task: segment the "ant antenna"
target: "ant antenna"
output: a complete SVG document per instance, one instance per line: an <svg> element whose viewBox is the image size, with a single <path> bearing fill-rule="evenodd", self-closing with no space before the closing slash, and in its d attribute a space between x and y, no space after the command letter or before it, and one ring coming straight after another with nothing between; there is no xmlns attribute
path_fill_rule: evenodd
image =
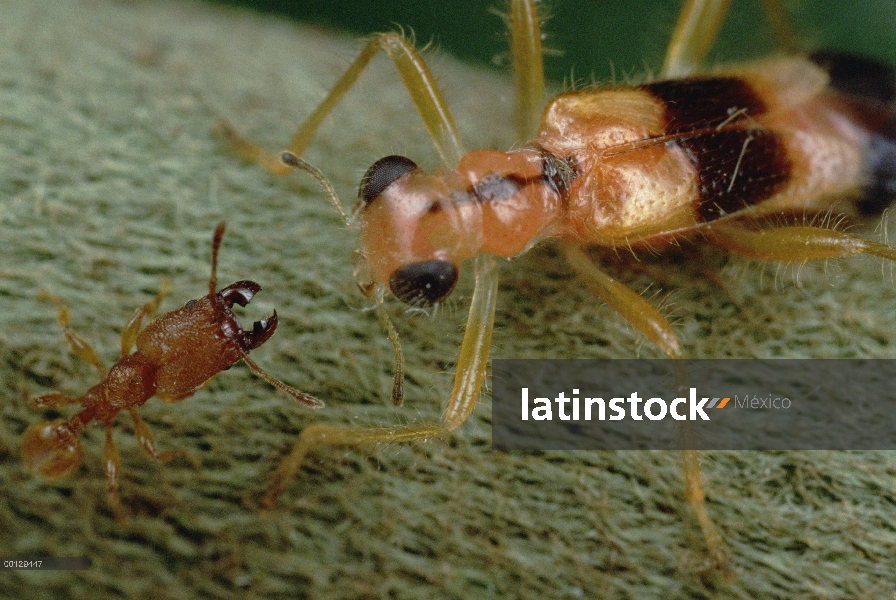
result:
<svg viewBox="0 0 896 600"><path fill-rule="evenodd" d="M351 222L349 217L345 211L341 202L333 187L329 181L319 170L296 155L288 151L283 151L280 156L281 161L286 165L305 171L315 178L325 190L333 206L341 216L347 226L351 227Z"/></svg>
<svg viewBox="0 0 896 600"><path fill-rule="evenodd" d="M321 408L325 406L324 402L317 398L299 391L286 384L269 374L253 361L249 357L247 352L241 351L242 359L251 370L270 384L286 392L300 402L312 408Z"/></svg>
<svg viewBox="0 0 896 600"><path fill-rule="evenodd" d="M226 227L225 222L221 221L216 227L213 238L213 245L211 277L209 284L210 296L214 297L216 293L217 273L217 263L219 250Z"/></svg>
<svg viewBox="0 0 896 600"><path fill-rule="evenodd" d="M324 402L312 396L301 392L282 382L266 372L262 368L249 358L248 353L241 350L241 357L250 369L270 384L286 392L302 403L313 408L320 408L325 406ZM212 298L216 295L216 288L217 262L219 250L226 227L225 221L221 221L216 227L213 238L212 271L209 285ZM273 317L276 321L276 311Z"/></svg>

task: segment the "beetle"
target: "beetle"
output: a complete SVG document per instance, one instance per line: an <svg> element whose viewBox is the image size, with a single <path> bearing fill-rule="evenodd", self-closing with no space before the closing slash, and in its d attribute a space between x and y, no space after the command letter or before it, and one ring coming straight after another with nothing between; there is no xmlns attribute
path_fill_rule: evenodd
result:
<svg viewBox="0 0 896 600"><path fill-rule="evenodd" d="M518 95L518 148L510 151L482 150L464 152L448 108L423 59L401 34L380 34L371 41L293 137L285 153L274 155L222 124L229 147L279 175L293 167L307 171L323 183L323 175L300 158L320 124L380 49L394 62L446 167L426 174L409 158L393 155L375 162L363 177L354 214L348 218L331 186L327 195L349 224L361 229L354 267L360 289L380 306L388 292L411 306L431 306L444 300L453 289L465 260L475 260L476 283L451 395L442 422L428 426L359 431L320 425L306 428L276 473L265 500L274 505L310 450L319 445L348 445L425 439L448 434L463 423L473 409L484 380L491 341L498 278L495 257L516 257L544 240L559 239L570 264L593 292L674 360L683 358L677 335L665 317L646 300L596 267L582 247L660 249L692 239L750 258L767 261L800 261L833 258L862 253L896 260L894 247L854 236L837 229L798 221L803 214L819 214L851 203L858 212L874 213L884 206L896 188L896 86L892 69L868 60L836 53L792 56L695 75L728 12L728 2L688 2L679 17L660 80L643 84L574 90L558 95L544 110L540 18L535 0L511 1L509 19ZM724 568L725 552L706 511L696 453L684 449L686 496L697 513L711 557ZM680 366L676 384L685 382Z"/></svg>

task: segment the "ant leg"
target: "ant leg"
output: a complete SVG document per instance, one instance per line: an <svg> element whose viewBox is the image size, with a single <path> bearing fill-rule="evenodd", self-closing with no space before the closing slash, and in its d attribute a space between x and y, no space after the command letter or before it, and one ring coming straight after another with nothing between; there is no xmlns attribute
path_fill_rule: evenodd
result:
<svg viewBox="0 0 896 600"><path fill-rule="evenodd" d="M677 337L668 321L651 305L634 291L613 279L596 267L592 261L579 246L564 243L563 250L571 266L584 280L591 291L656 344L673 362L677 394L683 394L687 388L686 375L679 343ZM703 534L709 555L719 569L726 573L730 571L727 555L724 545L706 509L704 485L699 463L699 457L695 447L693 424L689 421L684 421L681 432L682 460L686 499L693 509Z"/></svg>
<svg viewBox="0 0 896 600"><path fill-rule="evenodd" d="M819 227L799 226L788 226L754 230L735 224L717 223L706 226L704 231L711 242L734 252L753 259L776 261L793 261L837 258L860 253L873 255L896 261L896 248L886 244L861 239L839 231Z"/></svg>
<svg viewBox="0 0 896 600"><path fill-rule="evenodd" d="M63 332L76 356L96 367L101 375L105 375L106 370L92 346L77 334L70 327L71 317L68 309L60 298L41 290L37 296L39 299L51 301L58 307L58 323L62 327Z"/></svg>
<svg viewBox="0 0 896 600"><path fill-rule="evenodd" d="M107 479L108 495L108 501L115 515L116 520L120 526L125 522L125 515L120 500L118 489L118 480L120 468L120 455L114 442L112 429L111 425L106 425L105 429L106 437L103 453L103 457Z"/></svg>
<svg viewBox="0 0 896 600"><path fill-rule="evenodd" d="M135 436L138 442L143 449L150 457L163 463L169 462L178 455L182 455L196 467L200 467L200 462L191 454L184 450L177 450L161 451L157 450L153 437L148 426L137 413L136 409L132 407L128 409L134 422L135 428Z"/></svg>
<svg viewBox="0 0 896 600"><path fill-rule="evenodd" d="M442 423L427 426L386 429L355 430L347 428L318 425L309 427L302 431L291 452L281 463L274 473L261 503L268 507L273 507L302 464L308 452L318 446L356 446L389 442L421 441L447 435L462 424L472 411L480 393L486 370L494 322L498 280L497 265L493 256L481 255L475 259L475 286L470 311L457 365L453 389Z"/></svg>
<svg viewBox="0 0 896 600"><path fill-rule="evenodd" d="M170 281L166 278L163 282L160 291L155 299L139 308L135 312L123 328L121 338L121 344L122 356L128 355L135 344L143 318L148 315L150 316L154 314L167 294L170 286Z"/></svg>
<svg viewBox="0 0 896 600"><path fill-rule="evenodd" d="M535 0L510 0L509 25L515 82L517 94L517 142L521 144L531 139L537 134L545 102L545 92L542 43L541 19Z"/></svg>
<svg viewBox="0 0 896 600"><path fill-rule="evenodd" d="M37 409L51 408L53 409L80 403L80 398L76 398L67 396L58 392L53 392L32 399L31 402L32 408Z"/></svg>
<svg viewBox="0 0 896 600"><path fill-rule="evenodd" d="M327 96L296 132L289 143L288 150L299 157L313 139L321 123L355 82L364 69L381 49L394 63L430 135L443 162L448 166L455 166L463 153L456 126L433 76L424 61L411 42L398 33L387 33L378 35L370 41L334 86ZM272 153L239 134L227 122L219 122L217 128L233 151L243 157L256 162L275 175L285 175L291 170L279 160L281 155Z"/></svg>
<svg viewBox="0 0 896 600"><path fill-rule="evenodd" d="M729 9L731 0L687 0L680 14L669 45L661 73L662 77L679 77L688 75L699 68L716 39Z"/></svg>

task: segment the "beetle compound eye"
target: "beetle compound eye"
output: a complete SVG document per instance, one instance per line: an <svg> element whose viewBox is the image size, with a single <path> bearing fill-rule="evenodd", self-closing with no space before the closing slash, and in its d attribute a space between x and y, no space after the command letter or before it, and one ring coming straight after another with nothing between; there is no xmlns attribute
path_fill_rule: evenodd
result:
<svg viewBox="0 0 896 600"><path fill-rule="evenodd" d="M432 260L409 264L399 269L392 274L389 281L391 291L402 302L415 306L429 306L438 302L449 294L453 289L458 278L458 269L452 262L441 260Z"/></svg>
<svg viewBox="0 0 896 600"><path fill-rule="evenodd" d="M390 155L375 162L367 171L363 177L359 189L359 199L363 201L365 205L370 203L374 200L392 183L404 175L418 168L416 164L408 158L396 155Z"/></svg>

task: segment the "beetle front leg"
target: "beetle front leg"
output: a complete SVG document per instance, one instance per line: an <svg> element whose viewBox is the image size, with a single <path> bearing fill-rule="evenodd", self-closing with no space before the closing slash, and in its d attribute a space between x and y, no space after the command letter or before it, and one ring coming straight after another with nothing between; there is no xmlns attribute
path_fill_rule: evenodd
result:
<svg viewBox="0 0 896 600"><path fill-rule="evenodd" d="M288 145L288 150L299 157L314 138L320 125L354 83L376 54L382 50L394 63L444 163L453 167L463 154L459 134L441 92L425 62L410 42L397 32L378 35L368 43L349 68L337 82L327 96L295 133ZM231 125L223 121L216 126L225 141L235 153L257 163L275 175L284 175L290 172L290 168L281 162L279 153L273 153L237 133Z"/></svg>
<svg viewBox="0 0 896 600"><path fill-rule="evenodd" d="M357 446L381 443L421 441L448 435L468 418L480 394L486 371L494 322L498 281L496 260L488 255L480 255L476 260L476 275L475 286L466 328L456 369L453 390L442 422L431 426L360 430L320 425L309 427L302 431L292 450L275 471L261 503L269 508L275 506L286 487L293 479L309 451L318 446Z"/></svg>

